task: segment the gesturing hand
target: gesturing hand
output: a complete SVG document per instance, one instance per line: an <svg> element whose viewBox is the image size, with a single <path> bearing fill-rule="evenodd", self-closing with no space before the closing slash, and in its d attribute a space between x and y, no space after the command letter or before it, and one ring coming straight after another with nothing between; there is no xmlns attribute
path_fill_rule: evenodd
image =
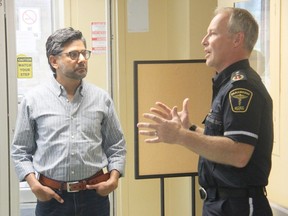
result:
<svg viewBox="0 0 288 216"><path fill-rule="evenodd" d="M156 112L159 116L149 113L145 113L143 114L144 118L148 119L153 121L153 123L145 122L141 122L137 124L138 128L143 128L149 130L139 130L139 134L149 136L155 136L152 138L145 139L145 142L150 143L157 143L161 142L170 143L177 143L177 139L179 134L179 132L182 126L182 123L177 111L177 107L173 107L172 110L168 107L165 105L161 103L159 103L159 107L160 106L166 111L164 112L163 112L157 109L152 109L155 114Z"/></svg>
<svg viewBox="0 0 288 216"><path fill-rule="evenodd" d="M162 109L155 108L153 107L149 110L154 113L155 113L163 118L163 119L170 120L172 119L172 109L168 106L165 104L161 102L156 102L156 105L160 107ZM182 111L178 112L178 115L181 121L183 127L187 129L189 128L191 124L189 119L188 104L189 100L187 97L185 100L184 98L183 104Z"/></svg>

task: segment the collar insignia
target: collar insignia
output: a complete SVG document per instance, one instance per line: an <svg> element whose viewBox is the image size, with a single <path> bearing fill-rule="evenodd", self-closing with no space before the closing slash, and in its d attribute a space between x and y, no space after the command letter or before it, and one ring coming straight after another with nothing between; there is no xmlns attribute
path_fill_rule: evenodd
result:
<svg viewBox="0 0 288 216"><path fill-rule="evenodd" d="M236 81L245 80L247 80L247 78L245 73L241 71L237 71L233 73L232 73L231 77L232 83Z"/></svg>

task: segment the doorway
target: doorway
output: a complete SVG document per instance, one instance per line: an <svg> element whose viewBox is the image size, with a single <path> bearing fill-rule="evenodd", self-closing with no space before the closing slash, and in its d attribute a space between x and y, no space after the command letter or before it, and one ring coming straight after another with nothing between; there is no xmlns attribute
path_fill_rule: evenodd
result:
<svg viewBox="0 0 288 216"><path fill-rule="evenodd" d="M97 66L100 70L98 75L94 72L90 70L93 66L88 68L91 74L85 79L109 91L110 63L110 57L111 49L109 46L110 40L107 36L109 31L110 21L110 0L86 0L85 7L91 9L97 16L89 16L86 9L81 7L80 0L71 1L57 0L0 0L0 24L1 31L0 36L0 64L2 77L1 84L1 92L0 99L8 104L0 111L1 129L1 144L6 146L0 154L1 161L0 165L1 175L0 181L1 191L0 200L1 202L0 215L7 215L33 216L36 202L36 198L25 181L19 183L14 173L14 166L10 165L9 154L9 143L11 143L17 112L17 106L26 92L46 79L51 73L47 60L45 46L46 41L49 35L57 29L68 26L71 26L82 31L87 41L87 47L94 51L88 63ZM102 34L93 34L93 28L102 27ZM101 44L93 42L94 37L98 38L104 37ZM111 215L114 215L113 206L113 194L111 199Z"/></svg>

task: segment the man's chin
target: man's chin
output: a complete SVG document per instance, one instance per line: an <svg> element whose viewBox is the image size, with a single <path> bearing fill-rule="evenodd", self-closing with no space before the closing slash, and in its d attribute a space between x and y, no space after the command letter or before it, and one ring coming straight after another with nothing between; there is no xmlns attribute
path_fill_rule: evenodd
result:
<svg viewBox="0 0 288 216"><path fill-rule="evenodd" d="M87 73L87 71L85 70L81 70L83 71L77 71L77 74L78 76L83 78L86 77Z"/></svg>
<svg viewBox="0 0 288 216"><path fill-rule="evenodd" d="M86 77L87 73L82 73L84 74L78 74L72 77L71 78L75 80L81 80Z"/></svg>
<svg viewBox="0 0 288 216"><path fill-rule="evenodd" d="M206 64L209 68L211 65L211 61L208 60L210 59L206 59Z"/></svg>

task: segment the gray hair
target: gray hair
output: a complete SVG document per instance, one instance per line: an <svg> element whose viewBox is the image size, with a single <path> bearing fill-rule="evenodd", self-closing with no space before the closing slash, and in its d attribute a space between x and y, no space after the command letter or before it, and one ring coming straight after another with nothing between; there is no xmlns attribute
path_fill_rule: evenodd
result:
<svg viewBox="0 0 288 216"><path fill-rule="evenodd" d="M244 41L244 45L247 50L251 52L252 52L253 49L257 41L259 28L258 24L254 17L247 10L239 8L225 7L223 8L217 8L214 13L216 15L222 13L226 13L230 16L227 27L229 32L233 34L239 32L243 32L245 36Z"/></svg>
<svg viewBox="0 0 288 216"><path fill-rule="evenodd" d="M69 27L67 28L60 29L56 31L51 35L48 38L46 44L46 57L47 55L49 65L51 69L54 73L56 72L55 68L51 65L49 59L50 55L56 56L63 52L63 48L66 44L76 40L82 40L84 44L84 45L86 49L86 41L82 34L79 30L75 30L71 27Z"/></svg>

